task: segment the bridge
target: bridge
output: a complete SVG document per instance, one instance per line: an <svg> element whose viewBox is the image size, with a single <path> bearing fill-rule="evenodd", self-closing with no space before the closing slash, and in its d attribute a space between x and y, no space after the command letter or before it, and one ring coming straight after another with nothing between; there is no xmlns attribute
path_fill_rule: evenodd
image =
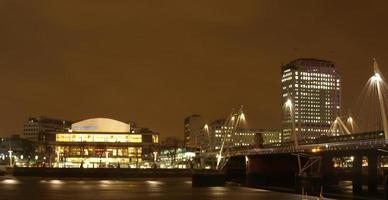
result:
<svg viewBox="0 0 388 200"><path fill-rule="evenodd" d="M257 146L239 147L228 146L225 133L221 148L218 153L208 151L207 156L215 156L217 160L217 169L225 171L231 178L244 177L247 183L252 185L273 186L284 186L294 188L299 192L303 189L312 193L320 191L321 187L327 188L344 180L352 181L352 189L354 193L363 193L363 185L368 185L368 192L373 193L377 191L377 186L383 183L384 178L388 178L388 129L386 113L386 100L384 96L388 89L376 62L374 60L374 74L368 81L366 87L376 94L372 97L378 100L379 110L373 115L380 115L379 127L372 130L356 133L353 117L348 119L352 127L347 127L339 116L333 123L330 129L334 136L325 136L314 140L302 141L298 140L298 136L295 132L293 101L290 97L284 108L289 109L293 126L292 133L294 141ZM231 126L234 132L245 117L241 109L236 113L232 113L224 125Z"/></svg>

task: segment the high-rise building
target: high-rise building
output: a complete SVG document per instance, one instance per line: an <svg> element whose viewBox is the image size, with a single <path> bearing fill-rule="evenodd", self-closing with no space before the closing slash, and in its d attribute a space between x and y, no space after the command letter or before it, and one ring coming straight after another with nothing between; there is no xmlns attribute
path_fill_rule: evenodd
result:
<svg viewBox="0 0 388 200"><path fill-rule="evenodd" d="M299 141L308 143L310 140L318 138L325 135L329 132L330 126L341 112L341 87L340 76L335 67L334 63L330 61L315 59L297 59L281 67L281 77L282 95L281 100L283 108L282 133L282 138L284 142L289 142L294 141L293 132Z"/></svg>
<svg viewBox="0 0 388 200"><path fill-rule="evenodd" d="M205 121L203 117L199 115L195 114L190 116L189 116L184 119L184 145L187 147L196 147L199 145L197 140L198 136L203 129L205 125Z"/></svg>
<svg viewBox="0 0 388 200"><path fill-rule="evenodd" d="M40 142L47 141L48 137L50 137L50 133L54 138L54 136L52 133L59 131L64 131L70 129L71 125L72 122L65 120L56 119L42 116L38 116L40 117L30 117L24 124L23 133L22 138L25 139L35 142Z"/></svg>

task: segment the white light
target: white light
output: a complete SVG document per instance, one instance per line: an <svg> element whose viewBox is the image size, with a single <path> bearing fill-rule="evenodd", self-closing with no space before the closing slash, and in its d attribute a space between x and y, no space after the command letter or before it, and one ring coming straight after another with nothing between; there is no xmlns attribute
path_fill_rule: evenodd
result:
<svg viewBox="0 0 388 200"><path fill-rule="evenodd" d="M382 79L379 73L374 73L376 74L371 77L372 82L378 82L382 81Z"/></svg>
<svg viewBox="0 0 388 200"><path fill-rule="evenodd" d="M51 180L50 183L56 185L64 184L64 182L60 180Z"/></svg>
<svg viewBox="0 0 388 200"><path fill-rule="evenodd" d="M289 99L285 102L285 106L291 108L292 107L292 103L291 99Z"/></svg>
<svg viewBox="0 0 388 200"><path fill-rule="evenodd" d="M2 183L7 184L18 184L18 181L14 179L6 179L2 181Z"/></svg>

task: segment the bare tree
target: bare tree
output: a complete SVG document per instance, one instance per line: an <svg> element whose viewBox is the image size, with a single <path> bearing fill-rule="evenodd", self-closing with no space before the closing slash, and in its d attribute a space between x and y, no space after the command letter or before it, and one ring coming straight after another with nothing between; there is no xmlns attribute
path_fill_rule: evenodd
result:
<svg viewBox="0 0 388 200"><path fill-rule="evenodd" d="M171 162L172 167L174 163L175 163L179 147L181 147L182 141L179 139L175 137L167 137L162 143L162 148L166 150L167 152L167 156L170 160Z"/></svg>

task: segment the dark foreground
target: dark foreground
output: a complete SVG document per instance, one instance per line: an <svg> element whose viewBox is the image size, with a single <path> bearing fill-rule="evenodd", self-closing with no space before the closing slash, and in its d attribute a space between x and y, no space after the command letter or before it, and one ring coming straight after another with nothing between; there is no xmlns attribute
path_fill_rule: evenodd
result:
<svg viewBox="0 0 388 200"><path fill-rule="evenodd" d="M220 187L198 188L192 187L190 178L173 178L149 179L143 178L114 180L80 179L63 178L59 179L47 178L25 177L19 177L16 179L4 177L0 179L0 200L31 200L35 199L44 200L60 200L64 199L75 200L87 200L91 199L96 200L119 200L134 199L182 200L222 199L235 200L302 200L299 195L276 192L258 189L253 189L237 186L239 185L228 185L224 187Z"/></svg>

